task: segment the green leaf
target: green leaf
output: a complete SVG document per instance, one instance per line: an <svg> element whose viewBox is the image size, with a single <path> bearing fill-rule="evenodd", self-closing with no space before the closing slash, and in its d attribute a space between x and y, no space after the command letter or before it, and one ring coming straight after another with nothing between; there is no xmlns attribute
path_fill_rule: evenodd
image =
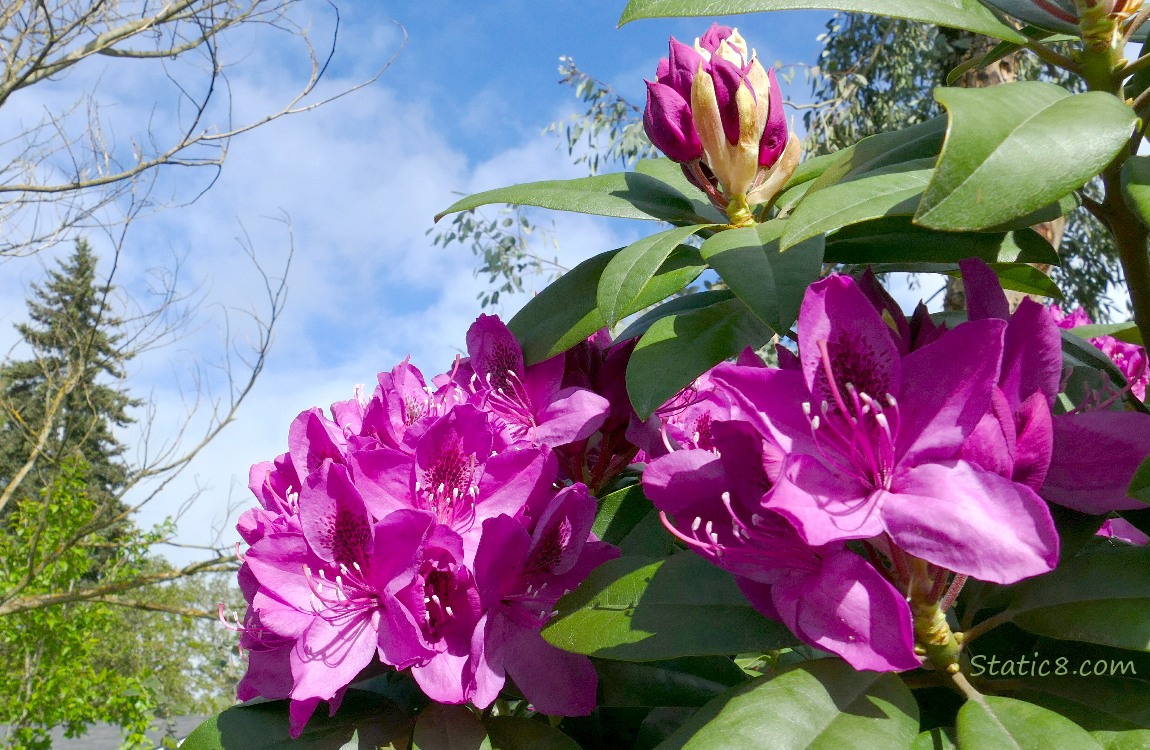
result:
<svg viewBox="0 0 1150 750"><path fill-rule="evenodd" d="M1121 173L1121 186L1123 196L1127 204L1135 213L1144 226L1150 227L1150 157L1144 156L1131 156L1124 162Z"/></svg>
<svg viewBox="0 0 1150 750"><path fill-rule="evenodd" d="M616 337L616 341L622 341L642 335L658 320L676 314L700 309L722 301L733 299L734 295L728 289L704 291L685 295L671 299L639 316Z"/></svg>
<svg viewBox="0 0 1150 750"><path fill-rule="evenodd" d="M989 263L1032 263L1058 265L1061 260L1052 246L1034 230L1029 229L1000 233L959 233L934 231L914 225L908 217L888 217L858 224L840 229L828 237L824 258L826 262L851 264L916 262L955 263L970 257L978 257Z"/></svg>
<svg viewBox="0 0 1150 750"><path fill-rule="evenodd" d="M1127 488L1127 495L1146 503L1150 503L1150 458L1147 458L1140 464Z"/></svg>
<svg viewBox="0 0 1150 750"><path fill-rule="evenodd" d="M599 676L599 706L624 707L667 706L699 707L729 688L747 680L746 674L729 658L724 656L706 656L642 663L597 659L593 660Z"/></svg>
<svg viewBox="0 0 1150 750"><path fill-rule="evenodd" d="M558 601L558 613L541 632L547 641L567 651L618 660L645 661L783 648L798 642L783 625L767 619L753 609L741 594L731 576L693 554L683 553L664 559L628 556L612 560L595 569L581 586Z"/></svg>
<svg viewBox="0 0 1150 750"><path fill-rule="evenodd" d="M774 675L744 683L710 702L662 743L657 750L726 750L730 748L769 748L773 750L842 750L896 750L910 748L918 736L919 720L915 699L899 677L893 674L857 671L839 659L822 659L798 665Z"/></svg>
<svg viewBox="0 0 1150 750"><path fill-rule="evenodd" d="M660 406L713 366L735 355L748 346L758 348L769 340L774 333L737 298L691 311L674 314L656 320L643 335L633 351L626 373L627 390L633 406L640 418L645 420Z"/></svg>
<svg viewBox="0 0 1150 750"><path fill-rule="evenodd" d="M412 750L494 750L483 725L475 715L464 706L431 703L419 714L415 724Z"/></svg>
<svg viewBox="0 0 1150 750"><path fill-rule="evenodd" d="M521 343L527 364L533 364L565 351L607 325L597 305L596 295L600 279L608 265L621 250L615 250L600 254L582 262L549 285L525 305L508 323L508 327ZM672 252L641 292L625 314L631 314L674 293L693 281L705 268L696 249L682 246Z"/></svg>
<svg viewBox="0 0 1150 750"><path fill-rule="evenodd" d="M783 234L782 243L785 250L813 236L833 231L842 227L887 216L910 216L914 214L921 195L931 178L934 159L922 159L889 166L877 171L865 173L817 190L811 189L793 212Z"/></svg>
<svg viewBox="0 0 1150 750"><path fill-rule="evenodd" d="M969 701L959 710L956 727L959 748L973 750L990 749L1047 750L1052 747L1061 750L1103 750L1101 746L1083 729L1064 717L1033 704L1009 698L991 696Z"/></svg>
<svg viewBox="0 0 1150 750"><path fill-rule="evenodd" d="M662 523L659 512L652 506L635 526L619 543L619 548L622 555L627 556L665 557L676 551L676 540Z"/></svg>
<svg viewBox="0 0 1150 750"><path fill-rule="evenodd" d="M1096 731L1091 733L1092 737L1107 750L1146 750L1150 745L1150 730L1138 729L1119 732Z"/></svg>
<svg viewBox="0 0 1150 750"><path fill-rule="evenodd" d="M337 716L329 718L326 709L317 710L308 722L299 738L292 739L289 734L288 701L272 701L235 706L205 721L186 738L181 746L182 750L307 750L335 750L348 742L356 733L365 746L382 746L409 735L412 730L412 719L392 703L374 693L351 689L347 692Z"/></svg>
<svg viewBox="0 0 1150 750"><path fill-rule="evenodd" d="M1019 688L1010 690L1008 696L1040 705L1073 721L1085 730L1114 732L1135 729L1150 729L1150 682L1128 677L1102 677L1036 676L1023 681ZM1078 670L1082 664L1075 664L1067 657L1065 667L1069 670Z"/></svg>
<svg viewBox="0 0 1150 750"><path fill-rule="evenodd" d="M515 204L619 218L667 221L673 223L707 223L707 219L696 214L691 202L687 197L663 182L647 175L630 172L622 172L568 180L544 181L515 185L482 192L461 199L435 217L436 222L447 214L471 209L490 204Z"/></svg>
<svg viewBox="0 0 1150 750"><path fill-rule="evenodd" d="M558 729L538 720L510 717L496 717L487 720L485 723L492 750L580 750L579 744Z"/></svg>
<svg viewBox="0 0 1150 750"><path fill-rule="evenodd" d="M620 250L611 260L603 271L597 289L597 304L609 327L613 327L624 317L646 306L638 303L651 297L650 286L657 282L656 275L672 253L689 237L708 227L708 225L689 225L688 227L674 228L642 239ZM698 253L693 248L685 247L684 251L687 256Z"/></svg>
<svg viewBox="0 0 1150 750"><path fill-rule="evenodd" d="M605 327L606 323L596 304L595 296L599 278L609 262L620 250L613 250L595 256L582 262L550 284L527 303L507 324L522 346L527 364L534 364L564 351Z"/></svg>
<svg viewBox="0 0 1150 750"><path fill-rule="evenodd" d="M1131 322L1103 324L1090 324L1068 329L1073 335L1086 339L1108 335L1120 340L1138 345L1143 345L1141 334L1135 323Z"/></svg>
<svg viewBox="0 0 1150 750"><path fill-rule="evenodd" d="M1116 547L1104 546L1063 561L1056 570L1019 584L1007 610L1016 624L1030 632L1066 640L1080 641L1136 650L1150 650L1150 548L1123 545Z"/></svg>
<svg viewBox="0 0 1150 750"><path fill-rule="evenodd" d="M636 484L611 493L602 498L591 531L601 540L617 546L653 508L651 503L644 495L641 485Z"/></svg>
<svg viewBox="0 0 1150 750"><path fill-rule="evenodd" d="M725 224L729 221L725 214L713 206L702 191L690 183L685 176L680 165L667 158L641 159L635 164L635 171L654 178L670 186L688 199L694 212L708 223Z"/></svg>
<svg viewBox="0 0 1150 750"><path fill-rule="evenodd" d="M934 97L950 112L950 127L938 164L915 216L916 223L931 228L952 231L975 231L995 227L1039 209L1078 189L1104 169L1126 144L1137 120L1133 110L1116 97L1100 91L1073 95L1051 83L1028 81L983 88L937 88Z"/></svg>
<svg viewBox="0 0 1150 750"><path fill-rule="evenodd" d="M620 25L643 18L694 16L716 16L775 10L814 9L854 12L908 19L943 26L962 29L1024 44L1026 39L1012 28L1003 23L991 12L974 0L673 0L630 0L620 19Z"/></svg>
<svg viewBox="0 0 1150 750"><path fill-rule="evenodd" d="M954 741L954 733L953 729L947 728L936 728L929 731L923 732L917 737L910 750L957 750L957 746Z"/></svg>
<svg viewBox="0 0 1150 750"><path fill-rule="evenodd" d="M794 246L784 252L780 250L780 237L786 225L785 221L772 221L751 227L720 232L707 239L700 250L703 258L719 275L737 297L765 323L775 331L786 332L796 320L803 296L809 284L819 278L823 261L823 238L819 236Z"/></svg>
<svg viewBox="0 0 1150 750"><path fill-rule="evenodd" d="M1063 299L1063 294L1056 284L1041 270L1025 263L991 263L990 266L998 277L1003 288L1030 294L1034 294L1059 300Z"/></svg>

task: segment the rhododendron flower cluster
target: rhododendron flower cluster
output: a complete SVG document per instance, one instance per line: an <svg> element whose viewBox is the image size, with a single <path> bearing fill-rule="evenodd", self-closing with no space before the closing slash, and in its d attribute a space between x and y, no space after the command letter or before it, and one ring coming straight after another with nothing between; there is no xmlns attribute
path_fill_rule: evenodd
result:
<svg viewBox="0 0 1150 750"><path fill-rule="evenodd" d="M241 646L249 652L249 666L238 697L291 698L292 731L296 736L322 700L335 711L347 687L374 662L410 673L432 701L489 706L510 678L538 711L577 716L594 710L597 677L588 659L549 646L539 634L560 597L618 551L590 534L597 504L583 483L560 485L560 467L553 447L588 441L608 417L610 402L587 387L564 385L565 361L563 356L526 368L518 343L497 317L480 316L467 335L470 356L428 384L408 361L381 375L372 397L333 404L329 416L316 407L302 413L290 424L287 454L252 467L250 486L261 506L244 513L238 528L248 546L239 576L248 607L241 626Z"/></svg>
<svg viewBox="0 0 1150 750"><path fill-rule="evenodd" d="M798 319L798 356L780 348L778 369L758 364L721 364L697 382L691 399L666 415L661 429L666 447L646 468L642 483L670 531L697 552L735 575L747 599L765 615L781 621L806 643L838 654L858 669L897 670L913 668L934 649L944 651L943 661L954 666L958 648L943 616L969 577L1005 585L1052 570L1058 562L1059 543L1048 501L1097 515L1140 506L1124 490L1150 448L1144 441L1150 415L1104 410L1053 415L1061 374L1060 335L1044 307L1027 299L1012 316L993 272L981 260L962 263L970 309L969 320L951 329L933 323L922 306L909 321L869 271L860 281L835 275L810 286ZM1084 444L1104 446L1108 460L1102 463Z"/></svg>
<svg viewBox="0 0 1150 750"><path fill-rule="evenodd" d="M1110 335L1090 337L1088 341L1108 356L1125 377L1129 391L1142 401L1146 401L1147 388L1150 384L1150 360L1144 347L1122 341ZM1064 311L1057 305L1051 305L1049 311L1059 328L1070 329L1093 324L1093 322L1080 307L1068 313Z"/></svg>

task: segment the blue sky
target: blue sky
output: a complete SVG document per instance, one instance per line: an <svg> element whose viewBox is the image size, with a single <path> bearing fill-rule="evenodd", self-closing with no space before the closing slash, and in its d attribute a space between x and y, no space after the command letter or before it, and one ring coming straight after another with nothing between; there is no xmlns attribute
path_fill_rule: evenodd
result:
<svg viewBox="0 0 1150 750"><path fill-rule="evenodd" d="M369 0L343 0L337 55L319 94L330 94L364 80L395 53L405 27L408 43L378 82L316 110L272 123L235 139L218 180L193 204L148 213L132 224L113 282L145 300L151 272L180 260L181 286L202 301L193 322L178 341L140 357L131 365L130 389L157 404L149 456L183 429L193 442L206 425L204 409L188 417L186 408L197 374L225 395L219 364L228 335L239 346L254 333L243 314L260 310L260 278L236 238L246 237L260 263L273 275L281 274L289 243L294 243L288 299L263 376L231 426L140 512L148 524L176 513L188 497L196 500L180 521L180 538L189 544L231 543L234 516L251 502L246 486L249 465L285 451L288 423L307 407L349 398L358 383L372 389L376 375L408 355L428 375L445 370L462 345L468 324L480 312L474 259L466 249L431 246L432 216L463 194L519 182L581 176L554 135L542 134L547 125L578 110L572 89L558 85L557 57L570 54L583 69L641 104L644 76L650 78L671 34L688 41L708 28L712 19L647 20L615 28L624 3L593 0L386 3ZM11 122L25 122L93 90L107 103L107 127L121 144L131 144L141 121L163 126L184 114L174 105L171 88L144 67L100 60L85 69L22 93L5 107ZM243 29L222 41L236 121L271 112L290 98L307 70L302 47L267 29ZM813 63L828 13L805 11L730 18L766 63ZM565 214L545 214L560 241L559 260L567 265L636 240L655 226ZM23 295L53 259L45 255L3 263L0 279L0 344L11 346L17 340L10 324L23 318ZM209 174L173 169L159 174L153 195L170 202L185 203L210 184ZM328 41L333 19L326 3L307 1L298 6L298 22L312 29L317 47ZM507 319L529 297L507 298L498 311ZM803 102L808 93L800 75L788 96ZM90 235L97 250L109 251L109 237ZM194 559L195 551L172 550L173 559ZM124 438L136 446L140 426Z"/></svg>

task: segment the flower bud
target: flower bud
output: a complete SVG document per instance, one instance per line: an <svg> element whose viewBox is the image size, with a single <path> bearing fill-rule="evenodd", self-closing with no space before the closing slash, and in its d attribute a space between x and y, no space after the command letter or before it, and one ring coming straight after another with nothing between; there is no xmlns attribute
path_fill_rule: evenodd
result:
<svg viewBox="0 0 1150 750"><path fill-rule="evenodd" d="M780 88L773 72L766 71L735 29L715 25L691 47L671 38L668 57L660 61L655 82L648 82L648 100L644 115L644 127L653 144L681 166L688 179L706 193L717 208L725 211L733 224L744 225L754 222L750 207L773 199L797 166L800 153L798 138L788 131Z"/></svg>
<svg viewBox="0 0 1150 750"><path fill-rule="evenodd" d="M1110 37L1141 9L1144 0L984 0L990 5L1012 16L1040 27L1079 34L1086 37L1103 35ZM1135 40L1143 40L1148 32L1146 26L1133 35Z"/></svg>

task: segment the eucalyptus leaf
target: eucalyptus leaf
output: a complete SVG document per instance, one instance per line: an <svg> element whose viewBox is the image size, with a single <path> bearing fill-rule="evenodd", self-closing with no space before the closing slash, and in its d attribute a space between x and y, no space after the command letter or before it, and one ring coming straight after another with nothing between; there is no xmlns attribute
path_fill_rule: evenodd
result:
<svg viewBox="0 0 1150 750"><path fill-rule="evenodd" d="M1002 39L1025 43L1026 39L975 0L630 0L620 20L620 25L643 18L694 16L716 16L778 10L813 9L855 12L913 20L943 26L962 29Z"/></svg>
<svg viewBox="0 0 1150 750"><path fill-rule="evenodd" d="M321 708L312 716L298 738L292 739L289 732L288 701L270 701L234 706L202 723L181 744L182 750L324 750L339 750L355 736L366 746L383 746L411 735L413 721L411 717L378 694L349 688L336 716L328 718L326 709Z"/></svg>
<svg viewBox="0 0 1150 750"><path fill-rule="evenodd" d="M734 688L710 702L661 744L657 750L725 750L732 748L775 750L898 750L912 747L919 733L919 716L915 699L896 674L857 671L839 659L821 659L792 667L772 676L756 679Z"/></svg>
<svg viewBox="0 0 1150 750"><path fill-rule="evenodd" d="M672 253L689 237L708 227L708 225L690 225L682 228L673 228L644 238L622 249L614 256L603 270L597 289L597 304L608 326L612 327L621 319L645 306L637 303L650 297L650 286L657 282L656 275ZM683 252L689 254L693 253L693 248L686 247Z"/></svg>
<svg viewBox="0 0 1150 750"><path fill-rule="evenodd" d="M804 294L809 284L818 279L822 269L824 241L821 236L813 237L782 252L780 248L780 237L787 223L783 221L771 221L751 227L720 232L707 239L700 250L702 257L719 275L731 290L750 310L775 331L787 331L796 320Z"/></svg>
<svg viewBox="0 0 1150 750"><path fill-rule="evenodd" d="M959 711L955 725L960 750L978 750L994 748L1016 748L1020 750L1045 750L1052 747L1061 750L1103 750L1101 746L1083 729L1068 719L1034 704L1006 697L987 696L977 700L968 701Z"/></svg>
<svg viewBox="0 0 1150 750"><path fill-rule="evenodd" d="M1063 561L1056 570L1019 584L1007 609L1012 621L1030 632L1056 638L1145 651L1150 650L1150 548L1123 545L1095 548Z"/></svg>
<svg viewBox="0 0 1150 750"><path fill-rule="evenodd" d="M687 312L677 313L655 320L640 339L631 356L626 372L626 385L632 404L640 419L645 420L659 407L713 366L735 355L748 346L757 348L768 342L774 332L738 299L732 299Z"/></svg>
<svg viewBox="0 0 1150 750"><path fill-rule="evenodd" d="M1127 143L1137 119L1132 109L1116 97L1100 91L1073 94L1049 82L1025 81L984 88L937 88L934 97L949 111L950 127L936 169L914 218L921 226L950 231L976 231L995 227L1044 207L1079 188L1104 169Z"/></svg>
<svg viewBox="0 0 1150 750"><path fill-rule="evenodd" d="M505 187L482 192L463 198L435 216L436 221L448 214L492 204L512 204L620 218L668 221L672 223L706 223L708 219L696 214L691 200L665 183L647 175L631 172L622 172L568 180L542 181Z"/></svg>
<svg viewBox="0 0 1150 750"><path fill-rule="evenodd" d="M739 591L732 576L690 553L679 553L665 559L625 556L608 562L595 569L577 589L563 597L557 605L558 613L541 632L547 641L567 651L626 661L650 661L702 655L725 654L787 647L798 642L783 625L767 619L753 609Z"/></svg>

